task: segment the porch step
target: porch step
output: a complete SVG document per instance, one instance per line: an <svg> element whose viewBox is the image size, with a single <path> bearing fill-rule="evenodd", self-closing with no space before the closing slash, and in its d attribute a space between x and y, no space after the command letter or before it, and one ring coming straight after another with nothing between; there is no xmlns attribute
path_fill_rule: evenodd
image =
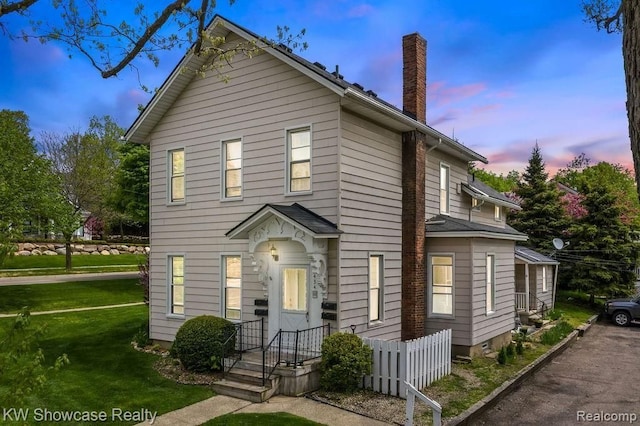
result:
<svg viewBox="0 0 640 426"><path fill-rule="evenodd" d="M260 371L258 371L242 368L236 364L226 375L226 379L230 380L248 384L252 384L262 386L262 376L261 365L260 367ZM267 387L271 388L276 383L273 383L274 377L272 376L266 384Z"/></svg>
<svg viewBox="0 0 640 426"><path fill-rule="evenodd" d="M244 383L227 378L216 382L212 385L213 390L218 394L225 395L253 402L261 403L267 400L277 392L280 377L274 378L275 386L269 387L264 387L260 385Z"/></svg>

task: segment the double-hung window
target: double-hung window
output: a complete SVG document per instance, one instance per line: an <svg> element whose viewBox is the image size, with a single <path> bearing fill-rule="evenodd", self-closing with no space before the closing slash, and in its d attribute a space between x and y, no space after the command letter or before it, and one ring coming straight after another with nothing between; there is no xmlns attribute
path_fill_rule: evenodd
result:
<svg viewBox="0 0 640 426"><path fill-rule="evenodd" d="M185 315L185 309L184 302L185 297L184 280L184 256L174 255L168 257L168 302L168 313L171 315Z"/></svg>
<svg viewBox="0 0 640 426"><path fill-rule="evenodd" d="M450 167L445 164L441 164L440 167L440 213L445 214L450 214Z"/></svg>
<svg viewBox="0 0 640 426"><path fill-rule="evenodd" d="M311 130L308 126L304 128L287 130L287 193L311 192Z"/></svg>
<svg viewBox="0 0 640 426"><path fill-rule="evenodd" d="M222 141L221 147L222 169L222 199L228 199L238 198L242 197L242 141L239 139L234 140Z"/></svg>
<svg viewBox="0 0 640 426"><path fill-rule="evenodd" d="M431 294L430 313L439 316L453 316L454 283L453 280L453 255L432 255L430 258L430 274Z"/></svg>
<svg viewBox="0 0 640 426"><path fill-rule="evenodd" d="M547 276L546 271L547 273L547 267L543 265L542 268L542 290L543 292L547 292L548 288L547 287Z"/></svg>
<svg viewBox="0 0 640 426"><path fill-rule="evenodd" d="M495 312L495 255L489 254L486 258L486 312L489 313Z"/></svg>
<svg viewBox="0 0 640 426"><path fill-rule="evenodd" d="M384 309L383 306L384 264L382 255L369 255L369 322L382 321Z"/></svg>
<svg viewBox="0 0 640 426"><path fill-rule="evenodd" d="M223 295L223 313L225 318L231 320L241 320L241 285L242 281L241 274L241 256L230 256L222 256L222 269Z"/></svg>
<svg viewBox="0 0 640 426"><path fill-rule="evenodd" d="M169 180L168 201L171 203L183 203L185 200L185 156L184 149L176 149L169 151L168 157L169 165L168 176Z"/></svg>

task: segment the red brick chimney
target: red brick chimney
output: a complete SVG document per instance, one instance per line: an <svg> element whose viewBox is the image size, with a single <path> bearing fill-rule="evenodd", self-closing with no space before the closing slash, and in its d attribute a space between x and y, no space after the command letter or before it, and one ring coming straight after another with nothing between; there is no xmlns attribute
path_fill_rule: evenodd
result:
<svg viewBox="0 0 640 426"><path fill-rule="evenodd" d="M416 131L403 132L402 139L402 279L401 302L401 340L408 340L425 336L426 305L425 224L425 178L426 156L426 134ZM404 113L426 124L426 42L419 34L415 33L403 37L403 107Z"/></svg>
<svg viewBox="0 0 640 426"><path fill-rule="evenodd" d="M406 35L402 38L403 48L403 112L421 122L426 124L426 40L417 33Z"/></svg>

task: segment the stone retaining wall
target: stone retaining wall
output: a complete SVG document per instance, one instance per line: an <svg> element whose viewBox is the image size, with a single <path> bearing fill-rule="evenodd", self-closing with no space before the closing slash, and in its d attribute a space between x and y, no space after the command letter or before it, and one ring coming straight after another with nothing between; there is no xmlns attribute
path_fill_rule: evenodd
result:
<svg viewBox="0 0 640 426"><path fill-rule="evenodd" d="M151 249L147 246L129 246L121 244L83 244L75 243L71 245L72 255L108 255L131 254L141 254L148 253ZM18 256L57 255L66 255L65 245L60 243L18 243L18 249L14 254Z"/></svg>

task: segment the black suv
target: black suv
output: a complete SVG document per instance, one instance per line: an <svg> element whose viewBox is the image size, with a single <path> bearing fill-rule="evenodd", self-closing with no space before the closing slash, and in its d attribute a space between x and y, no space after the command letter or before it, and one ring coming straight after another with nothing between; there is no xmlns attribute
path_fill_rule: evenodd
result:
<svg viewBox="0 0 640 426"><path fill-rule="evenodd" d="M610 317L611 317L614 323L619 326L627 326L634 320L640 321L640 294L633 297L609 300L605 303L605 314Z"/></svg>

